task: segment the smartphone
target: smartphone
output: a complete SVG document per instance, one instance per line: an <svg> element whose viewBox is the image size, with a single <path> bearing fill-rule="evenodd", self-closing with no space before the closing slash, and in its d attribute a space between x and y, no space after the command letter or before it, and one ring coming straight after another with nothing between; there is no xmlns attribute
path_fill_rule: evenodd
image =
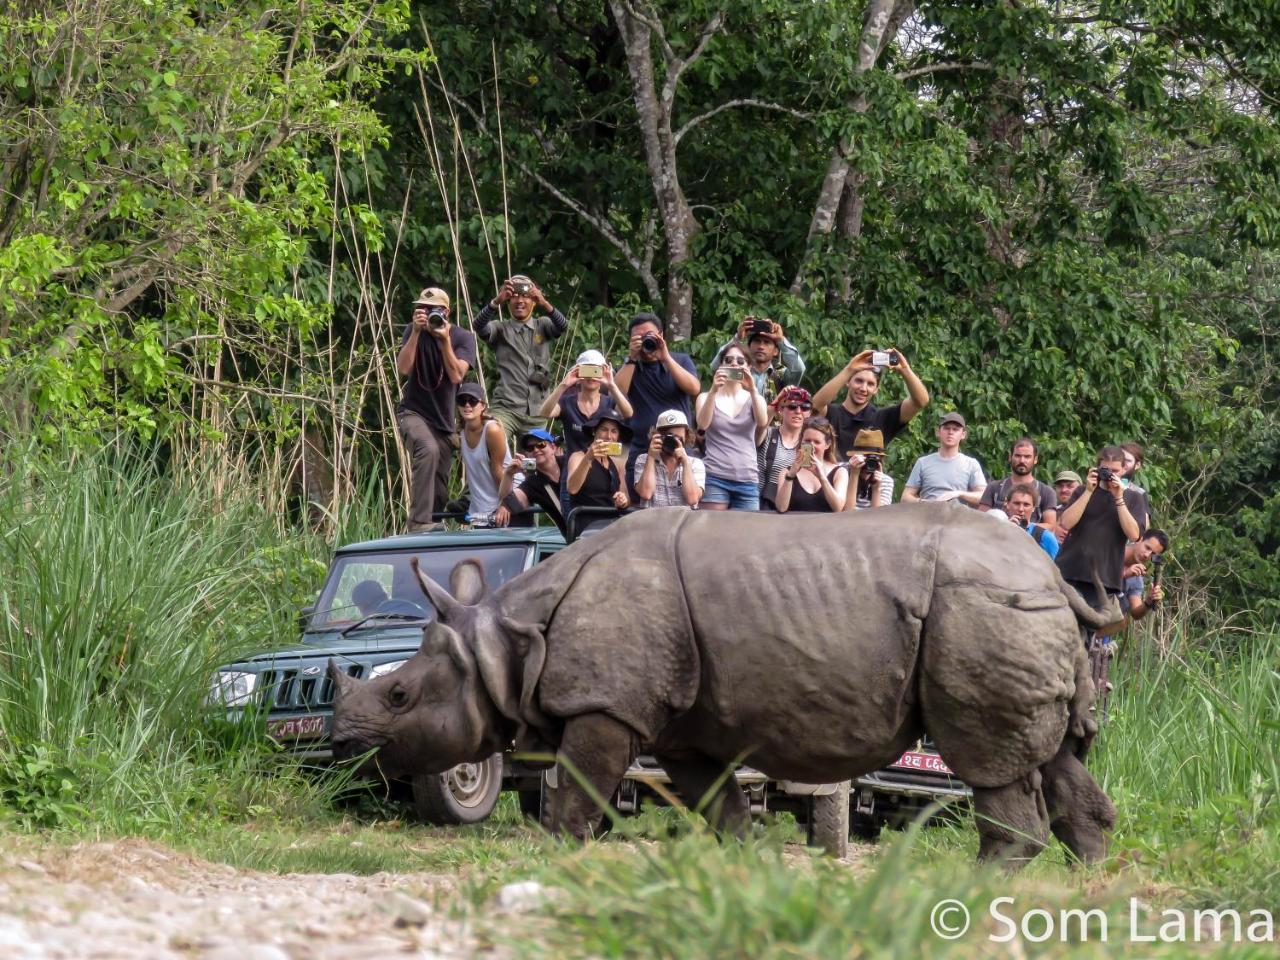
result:
<svg viewBox="0 0 1280 960"><path fill-rule="evenodd" d="M740 368L731 368L726 370L726 379L734 381L743 381L745 377L745 371Z"/></svg>
<svg viewBox="0 0 1280 960"><path fill-rule="evenodd" d="M602 378L603 372L603 367L598 364L583 363L577 366L579 379L590 379L597 380Z"/></svg>
<svg viewBox="0 0 1280 960"><path fill-rule="evenodd" d="M814 457L814 448L812 443L801 443L800 454L801 452L801 462L802 466L807 466L813 463Z"/></svg>
<svg viewBox="0 0 1280 960"><path fill-rule="evenodd" d="M620 442L614 441L616 442L609 442L605 444L605 454L609 456L621 456L622 452L622 446Z"/></svg>

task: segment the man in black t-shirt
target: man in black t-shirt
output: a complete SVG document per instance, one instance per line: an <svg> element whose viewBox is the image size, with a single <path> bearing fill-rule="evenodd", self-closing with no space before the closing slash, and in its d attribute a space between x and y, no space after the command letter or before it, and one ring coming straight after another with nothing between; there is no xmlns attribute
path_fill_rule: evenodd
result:
<svg viewBox="0 0 1280 960"><path fill-rule="evenodd" d="M435 287L424 289L415 302L411 323L405 327L396 363L398 372L404 379L402 398L397 411L397 425L411 461L411 503L408 532L418 532L440 528L440 524L433 522L433 512L446 501L449 474L452 464L456 389L476 360L476 339L474 334L450 324L450 300L446 292Z"/></svg>
<svg viewBox="0 0 1280 960"><path fill-rule="evenodd" d="M992 509L1004 510L1006 502L1014 489L1022 487L1032 491L1033 507L1030 522L1038 524L1055 533L1058 510L1058 501L1053 488L1033 476L1033 471L1038 461L1038 446L1032 438L1025 435L1014 442L1009 453L1010 476L989 482L980 499L978 509L984 513Z"/></svg>
<svg viewBox="0 0 1280 960"><path fill-rule="evenodd" d="M888 351L897 362L884 367L874 366L875 351L865 350L852 358L846 366L818 390L812 399L812 415L827 416L836 434L837 458L850 457L856 438L860 430L879 430L886 447L908 422L930 403L929 392L899 350ZM907 384L909 396L895 407L877 407L870 402L878 391L884 368L899 373ZM848 385L844 401L838 406L833 403L841 388Z"/></svg>
<svg viewBox="0 0 1280 960"><path fill-rule="evenodd" d="M565 471L565 456L559 452L555 437L544 429L537 428L524 433L520 439L519 456L507 466L498 492L501 503L496 516L497 526L533 526L534 516L528 512L531 506L538 506L550 517L563 534L567 533L560 494L562 477ZM534 460L534 469L526 472L524 460Z"/></svg>
<svg viewBox="0 0 1280 960"><path fill-rule="evenodd" d="M1059 517L1059 525L1072 533L1063 544L1056 561L1063 576L1097 609L1107 605L1109 600L1118 602L1123 586L1123 565L1126 543L1139 539L1146 521L1138 496L1122 486L1123 452L1119 447L1107 446L1098 452L1097 466L1087 473L1085 485L1078 489ZM1107 596L1099 597L1094 584L1095 579L1100 582Z"/></svg>

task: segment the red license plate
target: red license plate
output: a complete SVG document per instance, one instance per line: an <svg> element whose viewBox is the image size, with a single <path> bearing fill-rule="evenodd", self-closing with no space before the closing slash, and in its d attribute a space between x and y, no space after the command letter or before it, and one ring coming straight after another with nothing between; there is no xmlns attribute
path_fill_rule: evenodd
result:
<svg viewBox="0 0 1280 960"><path fill-rule="evenodd" d="M326 735L326 716L302 716L268 721L267 726L267 732L269 736L279 739L299 739L320 737Z"/></svg>
<svg viewBox="0 0 1280 960"><path fill-rule="evenodd" d="M946 775L954 775L951 770L938 755L912 751L908 751L890 766L894 768L919 770Z"/></svg>

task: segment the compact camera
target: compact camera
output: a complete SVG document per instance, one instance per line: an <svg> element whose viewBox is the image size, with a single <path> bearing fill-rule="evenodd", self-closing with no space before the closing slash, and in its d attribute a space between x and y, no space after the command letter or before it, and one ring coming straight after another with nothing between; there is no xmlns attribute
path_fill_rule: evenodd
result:
<svg viewBox="0 0 1280 960"><path fill-rule="evenodd" d="M751 336L762 334L768 335L772 334L773 322L768 319L753 319L751 324L750 331Z"/></svg>
<svg viewBox="0 0 1280 960"><path fill-rule="evenodd" d="M659 351L661 342L658 338L651 334L645 334L641 340L641 347L644 352L649 353L655 353Z"/></svg>
<svg viewBox="0 0 1280 960"><path fill-rule="evenodd" d="M1114 477L1114 471L1108 467L1098 467L1096 472L1099 485L1104 486L1109 485Z"/></svg>
<svg viewBox="0 0 1280 960"><path fill-rule="evenodd" d="M899 365L900 357L897 351L874 351L872 355L872 365L876 367L895 367Z"/></svg>
<svg viewBox="0 0 1280 960"><path fill-rule="evenodd" d="M536 459L527 457L521 459L521 467L524 473L529 474L536 472L537 466Z"/></svg>
<svg viewBox="0 0 1280 960"><path fill-rule="evenodd" d="M881 456L874 454L869 454L864 456L864 469L877 472L882 469L883 460Z"/></svg>

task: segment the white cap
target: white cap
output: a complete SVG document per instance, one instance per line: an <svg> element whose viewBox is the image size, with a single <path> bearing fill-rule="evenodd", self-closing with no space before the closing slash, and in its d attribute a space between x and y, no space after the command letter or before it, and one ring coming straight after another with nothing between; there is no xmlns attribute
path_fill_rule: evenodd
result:
<svg viewBox="0 0 1280 960"><path fill-rule="evenodd" d="M688 427L689 423L685 414L679 410L672 409L662 412L657 418L655 422L655 428L659 429L676 426Z"/></svg>
<svg viewBox="0 0 1280 960"><path fill-rule="evenodd" d="M604 353L594 349L589 349L582 352L578 357L576 361L577 364L593 364L603 366L607 363Z"/></svg>

